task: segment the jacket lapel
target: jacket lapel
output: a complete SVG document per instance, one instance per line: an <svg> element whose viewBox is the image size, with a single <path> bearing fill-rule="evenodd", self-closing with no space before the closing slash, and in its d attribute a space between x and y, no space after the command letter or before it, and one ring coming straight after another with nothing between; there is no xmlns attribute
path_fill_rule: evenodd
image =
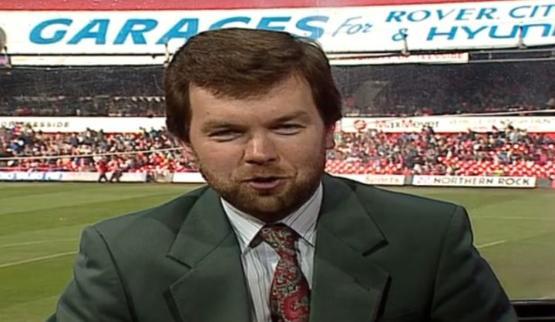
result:
<svg viewBox="0 0 555 322"><path fill-rule="evenodd" d="M360 203L352 189L344 182L329 176L324 176L324 195L322 208L317 228L317 236L315 252L313 277L310 322L340 321L345 322L364 322L375 321L380 309L382 296L389 280L389 274L371 261L370 253L380 247L386 244L386 240L364 208Z"/></svg>
<svg viewBox="0 0 555 322"><path fill-rule="evenodd" d="M170 287L167 299L177 321L188 322L227 322L232 321L245 322L250 321L250 303L240 257L240 249L234 233L220 204L218 195L211 189L207 189L199 198L190 211L167 256L184 265L184 274L174 283Z"/></svg>

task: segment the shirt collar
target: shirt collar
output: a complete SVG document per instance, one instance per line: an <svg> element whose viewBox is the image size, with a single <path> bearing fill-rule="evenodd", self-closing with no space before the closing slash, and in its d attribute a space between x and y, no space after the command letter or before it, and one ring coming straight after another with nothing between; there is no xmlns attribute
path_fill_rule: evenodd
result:
<svg viewBox="0 0 555 322"><path fill-rule="evenodd" d="M310 245L314 247L315 241L315 229L318 216L321 207L323 192L323 187L321 182L317 189L314 193L301 207L278 222L286 225L293 229L303 239ZM234 231L238 238L242 252L245 252L260 230L266 223L259 219L236 208L224 199L220 198L224 211L229 219Z"/></svg>

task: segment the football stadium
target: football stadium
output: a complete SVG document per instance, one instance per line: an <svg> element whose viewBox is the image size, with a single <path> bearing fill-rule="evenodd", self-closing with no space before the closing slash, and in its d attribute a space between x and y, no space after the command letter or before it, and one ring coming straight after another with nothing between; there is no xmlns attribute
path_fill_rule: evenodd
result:
<svg viewBox="0 0 555 322"><path fill-rule="evenodd" d="M555 45L555 2L547 0L471 1L443 0L392 0L166 1L144 1L27 0L0 4L0 322L43 321L56 310L56 302L71 279L83 229L103 220L160 205L206 184L194 159L166 129L163 74L175 51L191 37L203 31L231 27L284 31L317 41L326 52L341 96L342 119L336 122L334 135L335 147L326 152L326 173L390 190L457 203L468 210L476 249L487 260L516 309L521 321L555 321Z"/></svg>

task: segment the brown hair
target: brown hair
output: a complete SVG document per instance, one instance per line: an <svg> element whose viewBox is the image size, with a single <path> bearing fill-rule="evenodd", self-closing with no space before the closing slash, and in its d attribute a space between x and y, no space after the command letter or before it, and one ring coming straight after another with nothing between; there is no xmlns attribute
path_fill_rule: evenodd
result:
<svg viewBox="0 0 555 322"><path fill-rule="evenodd" d="M276 84L293 74L306 80L311 88L313 99L326 126L332 125L341 118L341 98L332 76L329 62L322 49L314 42L308 39L294 36L285 32L237 28L230 28L203 32L189 39L175 54L165 73L166 123L169 132L185 143L189 143L189 133L191 114L189 95L190 84L206 89L219 96L240 99L258 96L267 92Z"/></svg>

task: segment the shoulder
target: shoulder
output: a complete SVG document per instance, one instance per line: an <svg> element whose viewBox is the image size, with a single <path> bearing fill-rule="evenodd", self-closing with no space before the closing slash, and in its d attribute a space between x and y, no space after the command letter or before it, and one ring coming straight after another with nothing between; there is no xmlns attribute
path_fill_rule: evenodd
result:
<svg viewBox="0 0 555 322"><path fill-rule="evenodd" d="M91 228L95 230L105 239L112 239L116 238L120 240L127 238L147 238L150 236L156 236L160 237L164 235L175 236L188 214L190 210L198 199L208 188L204 186L195 190L180 196L161 205L108 219L95 224Z"/></svg>
<svg viewBox="0 0 555 322"><path fill-rule="evenodd" d="M385 230L408 230L412 228L416 228L420 231L432 231L436 229L445 229L451 224L453 217L460 213L467 214L462 207L451 202L434 199L380 188L343 178L330 177L340 185L346 185L355 196L359 203L366 209L367 213L378 226Z"/></svg>
<svg viewBox="0 0 555 322"><path fill-rule="evenodd" d="M421 213L432 214L449 212L453 212L458 205L451 202L430 198L420 196L401 192L393 191L358 182L353 180L338 177L328 176L337 183L347 185L349 188L363 204L371 205L376 210L388 212L393 211L399 213L407 211L414 213Z"/></svg>

